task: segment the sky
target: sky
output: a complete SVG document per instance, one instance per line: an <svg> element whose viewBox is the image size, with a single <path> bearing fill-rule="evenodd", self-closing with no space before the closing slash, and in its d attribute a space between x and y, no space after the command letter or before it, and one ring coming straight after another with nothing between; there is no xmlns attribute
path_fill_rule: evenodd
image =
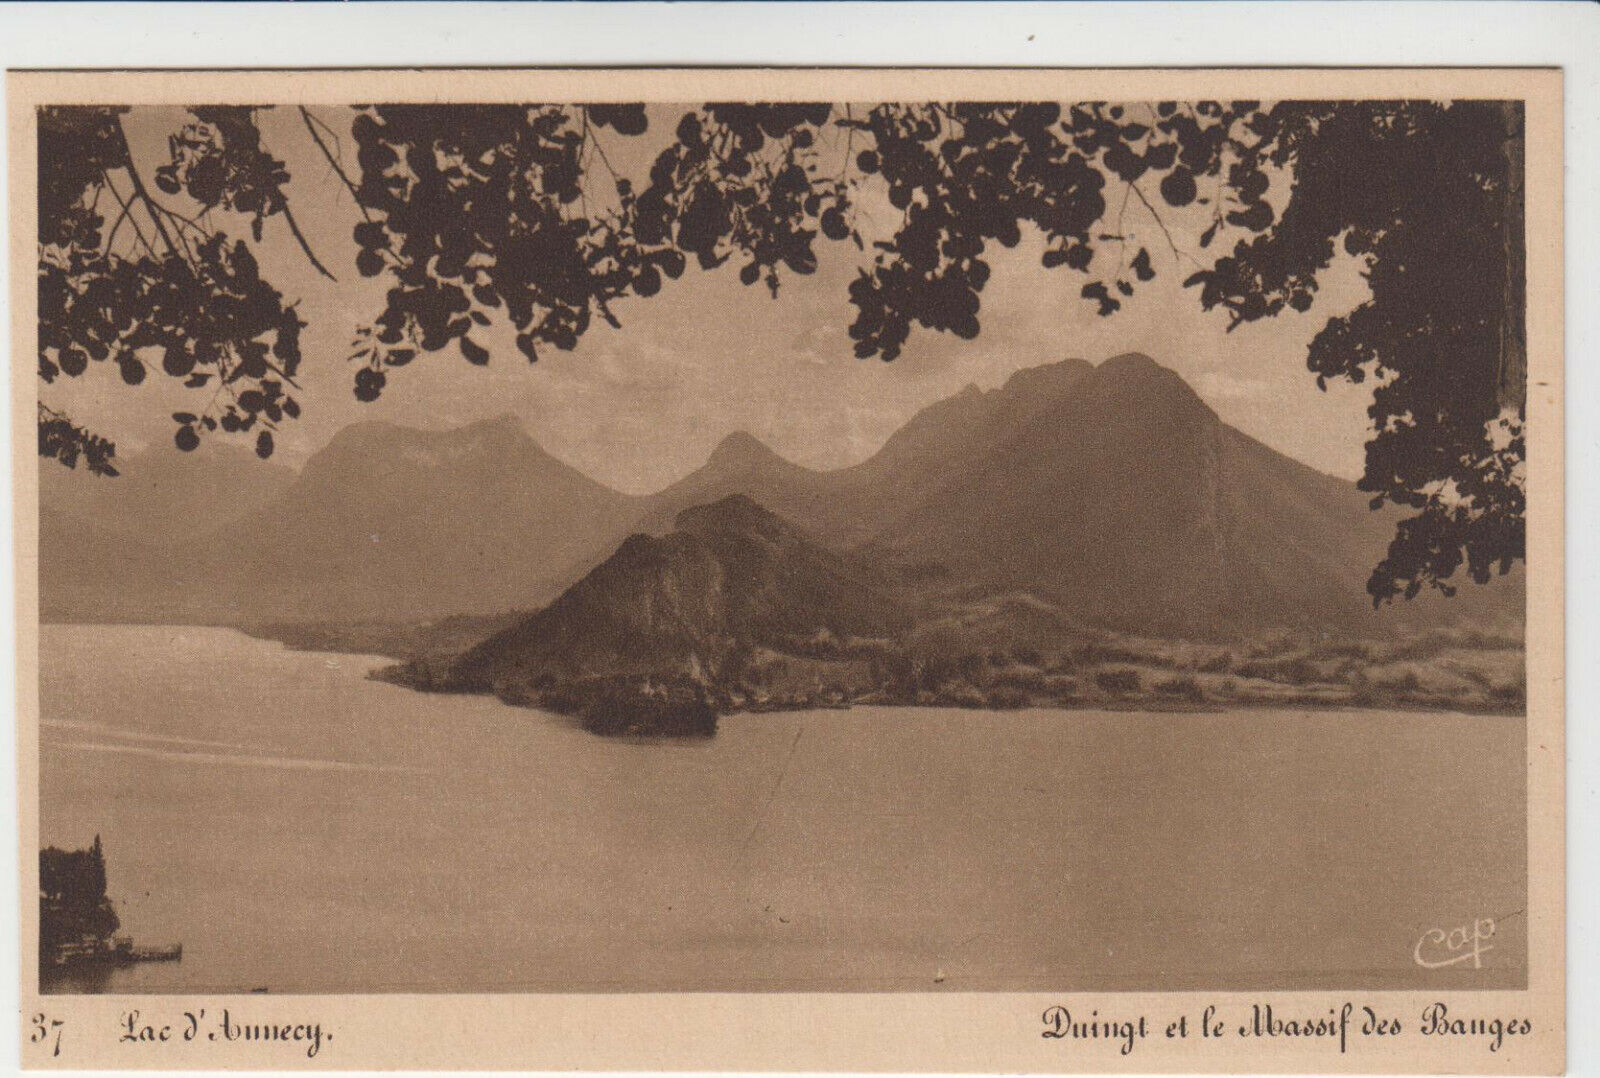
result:
<svg viewBox="0 0 1600 1078"><path fill-rule="evenodd" d="M1320 392L1304 364L1308 342L1326 321L1361 302L1366 288L1353 261L1333 265L1313 307L1226 331L1226 314L1201 310L1195 290L1180 287L1195 265L1170 247L1153 218L1132 201L1121 223L1131 251L1147 246L1158 275L1106 319L1077 294L1086 278L1068 269L1042 269L1043 240L1027 232L1017 249L986 252L994 272L981 297L980 334L972 341L917 328L897 361L856 360L846 328L855 316L845 291L862 256L849 244L818 240L819 270L808 278L786 273L778 297L737 282L737 261L709 273L694 267L654 297L614 303L621 330L597 320L572 353L543 348L535 366L522 359L505 324L473 335L492 352L488 367L472 367L452 347L391 371L383 396L372 404L353 398L349 343L356 328L380 312L385 284L356 274L351 228L360 219L350 196L312 141L294 108L263 113L264 144L288 166L290 203L313 248L338 279L332 283L315 273L279 218L269 219L258 255L265 276L294 301L303 320L302 417L279 428L276 459L296 467L347 424L371 418L424 429L447 429L510 413L550 453L614 488L636 494L657 490L698 467L726 434L746 430L797 464L831 469L864 460L917 411L970 385L993 389L1019 369L1076 357L1096 362L1124 352L1141 351L1179 373L1224 421L1291 457L1331 474L1353 479L1361 473L1371 387L1337 383ZM94 364L84 377L41 388L42 399L116 441L124 457L143 451L173 452L171 411L198 409L207 397L158 374L133 389L122 384L113 365ZM137 108L123 120L134 155L145 175L166 158L166 137L186 115L172 108ZM651 132L634 140L610 133L606 152L620 172L641 177L683 107L651 106ZM890 230L899 212L871 193L862 202L868 226ZM313 111L345 135L342 152L353 159L348 110L328 105ZM1184 220L1166 218L1180 253L1198 254ZM1094 270L1119 256L1115 245L1101 244Z"/></svg>

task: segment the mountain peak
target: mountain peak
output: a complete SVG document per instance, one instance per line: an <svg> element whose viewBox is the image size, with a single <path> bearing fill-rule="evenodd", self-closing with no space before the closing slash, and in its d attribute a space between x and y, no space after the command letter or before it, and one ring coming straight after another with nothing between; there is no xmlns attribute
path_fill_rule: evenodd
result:
<svg viewBox="0 0 1600 1078"><path fill-rule="evenodd" d="M711 503L686 508L677 515L675 522L677 530L701 534L737 531L748 532L765 529L780 522L779 518L746 494L736 493Z"/></svg>
<svg viewBox="0 0 1600 1078"><path fill-rule="evenodd" d="M511 413L503 413L497 416L481 420L442 433L438 436L447 444L458 447L499 452L511 449L533 449L543 453L542 449L529 433L519 417Z"/></svg>
<svg viewBox="0 0 1600 1078"><path fill-rule="evenodd" d="M1215 419L1215 413L1180 374L1142 353L1130 352L1108 358L1093 370L1092 391L1104 399L1118 400L1148 414L1154 415L1160 405L1192 414Z"/></svg>
<svg viewBox="0 0 1600 1078"><path fill-rule="evenodd" d="M1094 367L1084 359L1070 358L1058 362L1016 370L1004 384L1002 391L1008 395L1025 394L1031 396L1058 392L1070 386L1083 376L1093 371Z"/></svg>
<svg viewBox="0 0 1600 1078"><path fill-rule="evenodd" d="M708 464L719 466L739 465L757 461L766 461L777 457L776 453L764 443L746 431L740 430L729 434L720 441L709 457Z"/></svg>
<svg viewBox="0 0 1600 1078"><path fill-rule="evenodd" d="M423 430L380 420L361 421L344 427L326 445L311 456L304 471L314 473L336 462L362 462L369 467L373 461L407 461L428 466L438 466L483 454L500 455L509 452L529 452L543 456L543 452L516 417L510 413L445 430Z"/></svg>
<svg viewBox="0 0 1600 1078"><path fill-rule="evenodd" d="M493 417L482 419L457 429L457 432L475 431L490 432L502 432L522 434L526 432L521 420L518 416L510 412L505 412Z"/></svg>
<svg viewBox="0 0 1600 1078"><path fill-rule="evenodd" d="M1164 371L1168 369L1147 355L1137 352L1127 352L1105 359L1097 368L1101 373L1110 374L1142 373L1153 371Z"/></svg>

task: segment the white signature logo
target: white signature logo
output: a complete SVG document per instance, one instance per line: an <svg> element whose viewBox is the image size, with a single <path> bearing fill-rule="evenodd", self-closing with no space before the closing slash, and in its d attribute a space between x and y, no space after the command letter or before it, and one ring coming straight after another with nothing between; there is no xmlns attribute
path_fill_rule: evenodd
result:
<svg viewBox="0 0 1600 1078"><path fill-rule="evenodd" d="M1448 967L1470 961L1474 969L1482 969L1481 956L1494 947L1490 942L1496 931L1496 922L1491 918L1479 918L1473 922L1449 929L1431 928L1417 941L1413 954L1416 964L1429 969Z"/></svg>

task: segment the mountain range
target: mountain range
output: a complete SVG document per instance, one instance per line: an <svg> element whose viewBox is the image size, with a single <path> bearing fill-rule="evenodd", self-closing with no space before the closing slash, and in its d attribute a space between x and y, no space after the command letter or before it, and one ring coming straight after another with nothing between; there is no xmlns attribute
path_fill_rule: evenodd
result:
<svg viewBox="0 0 1600 1078"><path fill-rule="evenodd" d="M848 468L820 472L789 462L746 432L729 435L699 469L652 496L625 496L554 459L510 416L440 433L367 422L348 427L294 473L221 458L214 477L137 487L98 503L76 483L45 482L41 491L41 602L48 620L180 620L233 624L273 621L408 620L541 609L554 601L573 617L602 617L568 590L593 570L634 581L634 602L657 601L670 581L707 583L718 570L716 535L688 511L739 495L780 524L739 516L745 525L790 533L767 552L782 560L840 558L828 603L875 593L863 581L907 581L965 596L1029 594L1085 623L1157 636L1229 636L1280 627L1366 635L1466 618L1521 621L1520 575L1442 598L1371 609L1364 582L1393 534L1394 512L1374 512L1354 485L1299 464L1228 426L1172 370L1132 353L1094 365L1077 359L1021 371L996 390L967 389L919 412L866 461ZM736 603L692 628L713 635L749 616ZM157 471L136 459L127 475ZM626 618L614 603L603 617Z"/></svg>

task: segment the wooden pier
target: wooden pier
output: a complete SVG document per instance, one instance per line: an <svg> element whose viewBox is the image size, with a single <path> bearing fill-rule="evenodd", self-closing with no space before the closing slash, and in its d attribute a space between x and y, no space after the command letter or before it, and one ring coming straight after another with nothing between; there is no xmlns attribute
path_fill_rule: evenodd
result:
<svg viewBox="0 0 1600 1078"><path fill-rule="evenodd" d="M141 962L180 961L182 956L182 944L156 945L137 945L129 936L117 936L111 941L110 956L111 960L120 964L129 964Z"/></svg>
<svg viewBox="0 0 1600 1078"><path fill-rule="evenodd" d="M119 952L127 962L148 962L181 961L183 948L181 943L166 945L135 945L131 944L126 949Z"/></svg>

